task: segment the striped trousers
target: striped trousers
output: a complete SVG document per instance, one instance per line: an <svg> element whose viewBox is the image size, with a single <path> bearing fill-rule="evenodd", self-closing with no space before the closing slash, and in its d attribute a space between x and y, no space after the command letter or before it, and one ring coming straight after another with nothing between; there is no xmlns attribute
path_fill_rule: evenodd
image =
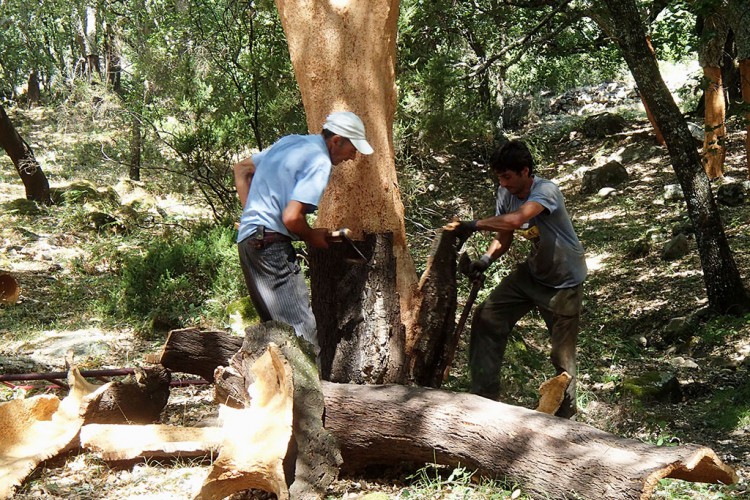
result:
<svg viewBox="0 0 750 500"><path fill-rule="evenodd" d="M238 243L238 248L241 266L251 299L262 321L274 320L289 324L295 329L296 335L312 343L317 354L319 350L315 319L310 305L309 294L301 269L296 260L296 253L290 241L281 241L268 244L258 249L252 236Z"/></svg>

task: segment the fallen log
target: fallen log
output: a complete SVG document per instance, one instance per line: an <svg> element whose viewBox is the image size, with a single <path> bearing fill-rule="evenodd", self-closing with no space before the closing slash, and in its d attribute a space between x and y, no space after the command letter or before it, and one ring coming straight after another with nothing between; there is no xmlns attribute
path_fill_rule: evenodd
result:
<svg viewBox="0 0 750 500"><path fill-rule="evenodd" d="M145 360L163 366L174 371L181 371L198 375L209 381L214 381L214 371L218 365L226 365L228 361L242 346L244 338L217 331L204 331L194 328L189 328L170 331L161 354L147 356ZM191 371L178 370L173 367L186 366L191 366Z"/></svg>
<svg viewBox="0 0 750 500"><path fill-rule="evenodd" d="M223 429L219 427L184 427L155 424L138 426L123 424L89 424L81 427L80 438L81 447L100 455L103 460L110 461L130 460L136 458L152 458L175 457L181 458L200 457L217 454L224 435Z"/></svg>
<svg viewBox="0 0 750 500"><path fill-rule="evenodd" d="M475 395L399 385L358 385L321 382L325 402L325 428L333 433L341 447L344 469L351 471L370 465L408 462L423 463L432 462L475 469L483 476L507 479L522 483L531 495L556 498L574 496L595 499L645 499L650 497L660 478L672 478L698 482L731 484L738 480L734 471L723 463L710 448L689 444L673 447L659 447L613 435L584 424L551 416L532 410L492 401ZM171 370L195 373L189 363L168 366Z"/></svg>
<svg viewBox="0 0 750 500"><path fill-rule="evenodd" d="M216 371L217 393L222 394L218 399L239 407L256 404L241 394L249 392L245 389L254 383L249 366L267 350L269 344L277 345L292 367L294 391L293 420L293 438L286 457L287 471L287 481L291 483L289 491L292 498L323 498L327 487L337 478L341 459L340 451L334 437L323 427L324 401L312 345L298 338L291 327L281 323L268 322L249 327L241 350L231 358L228 367L219 367Z"/></svg>
<svg viewBox="0 0 750 500"><path fill-rule="evenodd" d="M587 425L552 416L532 410L492 401L475 395L423 388L394 385L382 386L357 386L323 382L326 407L326 426L339 440L346 469L356 470L371 465L432 462L476 470L484 477L509 479L521 483L528 493L538 497L566 498L574 496L590 499L648 499L661 478L674 478L688 481L729 484L738 481L734 471L720 460L711 449L695 445L659 447L613 435Z"/></svg>
<svg viewBox="0 0 750 500"><path fill-rule="evenodd" d="M253 405L243 409L236 409L224 406L220 411L226 432L221 444L219 457L215 462L196 499L207 500L220 499L240 491L255 488L275 493L279 500L286 500L290 498L284 466L284 461L292 436L293 376L291 367L276 345L270 344L267 348L267 352L258 358L251 367L255 381L248 389Z"/></svg>

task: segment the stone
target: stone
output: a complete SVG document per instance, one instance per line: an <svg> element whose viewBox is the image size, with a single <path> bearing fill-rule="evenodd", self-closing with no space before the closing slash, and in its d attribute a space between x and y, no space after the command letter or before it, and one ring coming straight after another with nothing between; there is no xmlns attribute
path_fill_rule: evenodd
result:
<svg viewBox="0 0 750 500"><path fill-rule="evenodd" d="M598 192L601 189L607 187L616 187L628 181L629 177L628 173L624 166L618 162L613 160L600 167L585 172L582 179L581 194L590 194Z"/></svg>
<svg viewBox="0 0 750 500"><path fill-rule="evenodd" d="M682 391L680 383L676 376L672 373L668 372L651 371L637 377L632 377L624 379L622 386L623 391L631 396L643 401L654 401L667 403L676 403L682 400Z"/></svg>
<svg viewBox="0 0 750 500"><path fill-rule="evenodd" d="M585 136L591 138L603 138L623 131L626 125L625 119L618 115L608 112L589 116L584 122L582 127L582 131Z"/></svg>
<svg viewBox="0 0 750 500"><path fill-rule="evenodd" d="M665 244L662 254L662 259L666 261L670 261L679 259L685 256L689 253L689 245L688 240L685 234L680 233L673 237L670 241Z"/></svg>
<svg viewBox="0 0 750 500"><path fill-rule="evenodd" d="M681 186L677 184L664 185L664 199L669 201L680 200L683 198L683 194Z"/></svg>
<svg viewBox="0 0 750 500"><path fill-rule="evenodd" d="M728 183L720 186L717 191L716 198L718 202L724 205L733 207L743 204L747 193L743 183Z"/></svg>

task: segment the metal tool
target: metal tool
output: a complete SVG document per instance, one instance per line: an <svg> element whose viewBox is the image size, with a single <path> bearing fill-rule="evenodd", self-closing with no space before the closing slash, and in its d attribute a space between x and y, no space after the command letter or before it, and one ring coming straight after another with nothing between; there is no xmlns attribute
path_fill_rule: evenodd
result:
<svg viewBox="0 0 750 500"><path fill-rule="evenodd" d="M466 252L460 255L458 262L458 271L472 280L472 284L470 292L461 314L454 334L450 341L447 351L447 362L443 374L443 381L447 380L449 375L451 366L455 355L460 337L477 296L485 281L485 275L481 273L472 278L469 274L471 261Z"/></svg>
<svg viewBox="0 0 750 500"><path fill-rule="evenodd" d="M331 233L330 241L340 241L346 244L350 250L352 250L345 260L353 263L362 264L367 264L369 261L363 254L355 244L351 238L351 230L347 228L341 228Z"/></svg>

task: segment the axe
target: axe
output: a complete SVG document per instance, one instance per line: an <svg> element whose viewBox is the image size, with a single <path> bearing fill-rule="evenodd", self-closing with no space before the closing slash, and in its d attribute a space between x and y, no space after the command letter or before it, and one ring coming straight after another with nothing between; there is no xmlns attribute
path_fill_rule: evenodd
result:
<svg viewBox="0 0 750 500"><path fill-rule="evenodd" d="M481 273L472 279L469 275L469 268L471 261L466 252L460 255L458 262L458 271L465 276L472 280L471 290L463 309L454 334L451 339L447 351L447 361L443 373L443 381L447 380L449 375L450 369L457 349L458 343L469 314L479 292L482 287L486 277Z"/></svg>
<svg viewBox="0 0 750 500"><path fill-rule="evenodd" d="M333 242L343 242L350 251L345 260L348 262L359 264L367 264L369 261L362 253L351 238L351 230L347 228L341 228L331 233L329 240Z"/></svg>

